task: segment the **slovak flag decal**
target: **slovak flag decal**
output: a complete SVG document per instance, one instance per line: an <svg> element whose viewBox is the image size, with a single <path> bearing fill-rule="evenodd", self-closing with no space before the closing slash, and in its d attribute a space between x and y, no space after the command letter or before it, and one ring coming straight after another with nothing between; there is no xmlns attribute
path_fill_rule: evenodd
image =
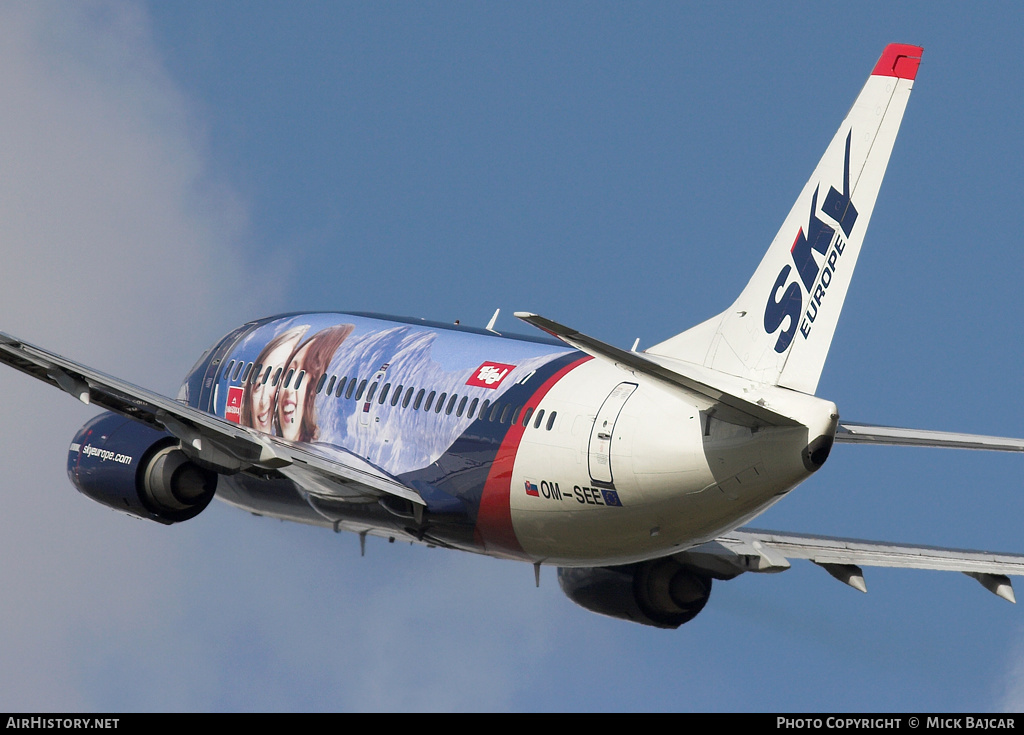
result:
<svg viewBox="0 0 1024 735"><path fill-rule="evenodd" d="M490 362L484 362L474 371L470 378L466 381L466 385L485 388L496 389L501 383L516 366L514 365Z"/></svg>
<svg viewBox="0 0 1024 735"><path fill-rule="evenodd" d="M241 417L241 410L243 394L243 387L231 386L228 390L227 401L225 409L225 416L226 420L236 423L240 423Z"/></svg>
<svg viewBox="0 0 1024 735"><path fill-rule="evenodd" d="M528 496L539 497L538 486L530 481L525 479L525 491Z"/></svg>

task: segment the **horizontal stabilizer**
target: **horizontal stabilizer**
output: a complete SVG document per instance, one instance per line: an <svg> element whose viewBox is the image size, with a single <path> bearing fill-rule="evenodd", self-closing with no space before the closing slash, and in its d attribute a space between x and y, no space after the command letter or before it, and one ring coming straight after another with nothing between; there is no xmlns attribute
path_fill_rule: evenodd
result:
<svg viewBox="0 0 1024 735"><path fill-rule="evenodd" d="M950 432L912 429L847 422L843 421L839 424L835 439L836 443L852 443L968 449L979 450L1024 452L1024 439L978 435Z"/></svg>

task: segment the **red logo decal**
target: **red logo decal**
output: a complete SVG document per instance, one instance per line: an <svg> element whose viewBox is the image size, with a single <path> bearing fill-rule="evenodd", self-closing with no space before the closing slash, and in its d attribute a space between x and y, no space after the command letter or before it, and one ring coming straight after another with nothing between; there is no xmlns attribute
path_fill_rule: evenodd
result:
<svg viewBox="0 0 1024 735"><path fill-rule="evenodd" d="M467 380L466 385L495 389L516 366L507 364L486 362L476 369L471 377Z"/></svg>
<svg viewBox="0 0 1024 735"><path fill-rule="evenodd" d="M225 411L225 418L229 421L236 423L240 423L241 417L241 410L243 394L243 387L233 386L228 388L228 393Z"/></svg>

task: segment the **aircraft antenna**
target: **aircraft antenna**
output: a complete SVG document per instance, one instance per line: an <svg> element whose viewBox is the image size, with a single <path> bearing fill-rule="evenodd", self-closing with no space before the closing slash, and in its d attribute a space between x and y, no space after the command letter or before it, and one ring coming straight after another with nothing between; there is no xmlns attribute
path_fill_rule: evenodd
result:
<svg viewBox="0 0 1024 735"><path fill-rule="evenodd" d="M501 334L493 329L500 312L500 308L497 308L487 325L486 330L491 332L495 334Z"/></svg>

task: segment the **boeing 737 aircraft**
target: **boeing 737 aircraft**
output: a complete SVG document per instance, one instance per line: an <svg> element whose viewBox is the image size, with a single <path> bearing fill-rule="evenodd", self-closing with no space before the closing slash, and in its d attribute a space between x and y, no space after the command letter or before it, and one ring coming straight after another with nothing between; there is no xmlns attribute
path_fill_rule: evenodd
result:
<svg viewBox="0 0 1024 735"><path fill-rule="evenodd" d="M252 513L340 530L491 555L557 567L560 586L573 601L593 611L657 627L678 628L705 607L714 580L728 580L744 572L779 572L793 559L809 559L852 587L866 592L862 565L960 571L973 577L990 591L1013 602L1009 575L1024 574L1024 557L765 531L744 526L824 465L836 442L1024 451L1024 440L885 427L842 420L834 402L814 395L920 62L922 48L893 44L884 52L744 290L727 310L644 351L617 348L532 312L516 316L547 334L527 338L463 326L362 313L293 313L252 321L224 336L200 357L173 400L0 333L0 361L105 410L82 427L71 443L67 464L71 480L82 493L121 512L166 524L189 520L204 510L214 497Z"/></svg>

